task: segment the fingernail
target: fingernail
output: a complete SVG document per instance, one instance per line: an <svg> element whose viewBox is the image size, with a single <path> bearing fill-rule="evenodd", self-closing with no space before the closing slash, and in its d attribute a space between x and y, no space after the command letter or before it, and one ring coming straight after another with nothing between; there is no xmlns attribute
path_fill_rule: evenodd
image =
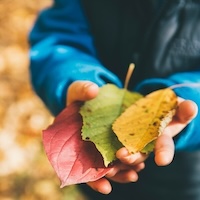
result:
<svg viewBox="0 0 200 200"><path fill-rule="evenodd" d="M94 91L98 90L98 85L92 82L89 82L89 81L84 84L84 90L85 88L87 92L89 90L92 91L90 90Z"/></svg>

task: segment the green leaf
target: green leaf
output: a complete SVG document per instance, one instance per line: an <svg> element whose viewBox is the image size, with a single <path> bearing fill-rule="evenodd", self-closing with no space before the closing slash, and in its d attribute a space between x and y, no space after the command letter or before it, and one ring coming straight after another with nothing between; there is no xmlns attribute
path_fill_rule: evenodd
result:
<svg viewBox="0 0 200 200"><path fill-rule="evenodd" d="M80 115L81 113L83 119L82 134L82 139L92 141L96 146L96 147L103 156L105 166L106 166L117 158L115 156L117 150L122 147L122 145L112 130L112 125L116 118L127 108L136 101L142 97L141 95L135 92L130 92L125 89L121 89L112 84L107 84L100 88L98 96L94 99L91 100L84 103L80 110Z"/></svg>

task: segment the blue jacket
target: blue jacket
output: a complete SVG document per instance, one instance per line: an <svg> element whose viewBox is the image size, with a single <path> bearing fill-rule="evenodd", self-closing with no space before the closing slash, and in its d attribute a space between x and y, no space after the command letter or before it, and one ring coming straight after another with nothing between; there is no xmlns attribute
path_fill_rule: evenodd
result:
<svg viewBox="0 0 200 200"><path fill-rule="evenodd" d="M30 46L31 44L30 57L31 63L30 68L32 84L36 92L41 98L52 113L56 116L65 106L67 88L73 81L80 80L89 80L94 82L101 86L108 82L113 83L120 87L122 86L121 81L122 78L114 71L112 67L107 66L105 61L101 57L96 47L95 38L90 28L90 21L87 17L82 5L81 0L55 0L53 6L41 12L30 34ZM196 61L194 69L187 66L182 70L173 70L172 72L159 75L144 76L132 85L132 89L145 94L156 89L170 86L175 84L186 83L200 83L200 58L198 64ZM195 150L200 149L200 136L199 132L200 114L195 118L175 140L177 150ZM181 87L174 90L178 96L192 100L200 106L200 87ZM182 39L175 42L184 46ZM173 31L170 29L166 35L166 38ZM140 61L136 66L140 71ZM157 55L161 53L157 51ZM134 61L137 63L137 59Z"/></svg>

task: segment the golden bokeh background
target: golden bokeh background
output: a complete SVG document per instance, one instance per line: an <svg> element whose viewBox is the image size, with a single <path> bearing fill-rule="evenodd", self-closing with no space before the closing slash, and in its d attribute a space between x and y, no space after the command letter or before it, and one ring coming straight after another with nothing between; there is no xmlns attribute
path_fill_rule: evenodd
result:
<svg viewBox="0 0 200 200"><path fill-rule="evenodd" d="M67 187L60 189L60 183L47 159L42 145L41 132L44 129L52 122L53 118L44 105L34 92L30 84L29 69L29 55L28 35L35 20L40 10L48 6L52 3L50 0L0 0L0 200L77 200L85 200L86 198L77 190L76 186Z"/></svg>

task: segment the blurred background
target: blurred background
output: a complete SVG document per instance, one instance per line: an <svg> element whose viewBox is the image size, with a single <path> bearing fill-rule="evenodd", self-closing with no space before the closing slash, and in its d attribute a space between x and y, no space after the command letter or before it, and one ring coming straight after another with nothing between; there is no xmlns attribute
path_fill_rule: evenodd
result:
<svg viewBox="0 0 200 200"><path fill-rule="evenodd" d="M84 200L86 199L78 190L75 186L66 187L60 190L60 183L48 161L42 146L41 131L47 127L52 122L53 118L40 100L35 94L31 87L29 75L29 65L28 52L29 48L28 41L28 36L35 19L40 11L51 4L51 0L0 0L0 200L77 200Z"/></svg>

